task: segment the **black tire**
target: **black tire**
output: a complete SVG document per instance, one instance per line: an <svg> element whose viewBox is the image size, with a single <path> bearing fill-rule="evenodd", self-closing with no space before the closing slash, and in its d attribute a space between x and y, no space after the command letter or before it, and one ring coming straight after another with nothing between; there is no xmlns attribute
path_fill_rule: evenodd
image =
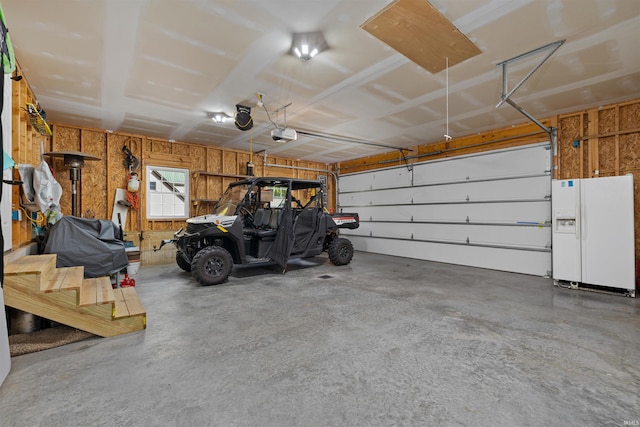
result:
<svg viewBox="0 0 640 427"><path fill-rule="evenodd" d="M217 246L210 246L202 249L195 255L191 264L191 271L194 278L201 284L206 286L219 284L225 281L228 277L233 266L233 259L229 252L224 248Z"/></svg>
<svg viewBox="0 0 640 427"><path fill-rule="evenodd" d="M345 265L349 264L352 259L354 251L352 243L348 239L344 238L334 238L330 244L329 243L328 252L329 258L332 263L337 266Z"/></svg>
<svg viewBox="0 0 640 427"><path fill-rule="evenodd" d="M184 257L180 251L176 252L176 262L179 267L186 272L191 272L191 265Z"/></svg>

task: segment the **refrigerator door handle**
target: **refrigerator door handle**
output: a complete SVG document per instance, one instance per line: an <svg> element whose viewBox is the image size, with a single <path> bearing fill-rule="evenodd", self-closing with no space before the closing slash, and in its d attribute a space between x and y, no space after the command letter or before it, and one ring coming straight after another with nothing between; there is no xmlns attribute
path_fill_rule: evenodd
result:
<svg viewBox="0 0 640 427"><path fill-rule="evenodd" d="M581 240L583 233L582 227L583 222L581 216L581 195L578 187L576 192L575 211L575 222L576 220L575 229L575 236L576 240Z"/></svg>
<svg viewBox="0 0 640 427"><path fill-rule="evenodd" d="M586 240L587 236L587 207L586 203L581 203L581 238L583 241Z"/></svg>

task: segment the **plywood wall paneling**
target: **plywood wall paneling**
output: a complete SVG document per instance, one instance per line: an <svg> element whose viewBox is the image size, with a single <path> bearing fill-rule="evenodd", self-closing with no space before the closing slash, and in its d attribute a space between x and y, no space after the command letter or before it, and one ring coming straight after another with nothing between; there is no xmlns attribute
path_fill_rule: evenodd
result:
<svg viewBox="0 0 640 427"><path fill-rule="evenodd" d="M236 169L240 175L246 175L247 173L247 162L248 164L250 158L249 153L243 153L239 152L237 155L237 160L238 164Z"/></svg>
<svg viewBox="0 0 640 427"><path fill-rule="evenodd" d="M125 155L121 148L126 145L131 150L131 138L127 135L122 135L115 133L107 133L106 148L107 167L106 172L106 190L107 196L106 200L107 218L111 220L113 213L113 207L115 199L116 189L122 188L126 188L128 176L128 171L124 163ZM128 216L126 229L129 229L132 217ZM132 151L133 156L140 156L133 151Z"/></svg>
<svg viewBox="0 0 640 427"><path fill-rule="evenodd" d="M227 174L238 174L237 163L237 153L233 151L229 151L225 150L222 155L222 173Z"/></svg>
<svg viewBox="0 0 640 427"><path fill-rule="evenodd" d="M192 171L202 171L207 170L207 161L208 163L207 155L207 151L206 147L200 146L195 146L190 149L191 160L191 165L194 170Z"/></svg>
<svg viewBox="0 0 640 427"><path fill-rule="evenodd" d="M86 161L84 166L81 172L82 176L78 191L79 195L79 199L78 214L83 217L101 219L112 219L106 215L108 211L105 201L107 198L107 179L106 175L107 167L107 158L106 135L104 132L89 130L81 130L81 144L80 151L100 158L100 160L94 161Z"/></svg>
<svg viewBox="0 0 640 427"><path fill-rule="evenodd" d="M202 198L206 198L207 190L207 182L208 180L206 176L196 176L197 171L207 171L207 149L202 146L195 146L191 148L192 160L192 168L193 168L191 176L191 189L192 199L197 198L193 195L205 195L205 197L199 197Z"/></svg>
<svg viewBox="0 0 640 427"><path fill-rule="evenodd" d="M225 181L220 177L209 177L207 192L207 198L213 200L218 200L222 195L226 189Z"/></svg>
<svg viewBox="0 0 640 427"><path fill-rule="evenodd" d="M191 151L190 146L189 144L181 143L176 142L171 144L171 150L172 154L179 156L190 156L192 155Z"/></svg>
<svg viewBox="0 0 640 427"><path fill-rule="evenodd" d="M579 172L581 145L583 144L581 138L581 122L580 115L571 115L573 116L564 117L559 120L558 129L558 140L557 144L558 160L558 170L557 176L560 180L578 176ZM579 147L573 147L574 141L578 141Z"/></svg>
<svg viewBox="0 0 640 427"><path fill-rule="evenodd" d="M557 127L558 131L557 152L556 160L558 167L556 173L556 179L582 178L584 174L583 162L586 157L588 143L585 137L588 132L586 114L582 112L559 116Z"/></svg>
<svg viewBox="0 0 640 427"><path fill-rule="evenodd" d="M616 127L616 109L614 105L610 107L598 110L597 115L597 135L600 135L613 133L617 130Z"/></svg>
<svg viewBox="0 0 640 427"><path fill-rule="evenodd" d="M151 142L150 147L151 147L150 151L153 153L172 154L172 146L173 144L167 141L157 140L151 140Z"/></svg>
<svg viewBox="0 0 640 427"><path fill-rule="evenodd" d="M579 178L586 178L590 177L589 149L589 140L584 140L581 146L580 155L581 163L580 167Z"/></svg>
<svg viewBox="0 0 640 427"><path fill-rule="evenodd" d="M619 108L619 113L620 117L619 122L619 128L621 131L636 130L640 129L640 102L637 101L630 103L621 104Z"/></svg>
<svg viewBox="0 0 640 427"><path fill-rule="evenodd" d="M616 160L617 156L616 149L616 137L607 137L605 138L600 138L598 144L599 176L616 176Z"/></svg>
<svg viewBox="0 0 640 427"><path fill-rule="evenodd" d="M72 127L56 127L53 133L53 151L58 151L69 150L80 151L80 129Z"/></svg>
<svg viewBox="0 0 640 427"><path fill-rule="evenodd" d="M154 247L159 247L162 240L173 238L173 234L176 230L154 230L145 232L145 238L139 245L141 252L141 265L158 265L175 264L175 257L176 249L174 245L165 245L162 250L155 252L153 251Z"/></svg>
<svg viewBox="0 0 640 427"><path fill-rule="evenodd" d="M180 155L180 156L169 154L164 153L150 152L147 151L142 153L142 158L143 168L149 165L191 169L191 156L186 156Z"/></svg>
<svg viewBox="0 0 640 427"><path fill-rule="evenodd" d="M221 180L221 194L228 187L230 183L235 182L238 180L234 178L222 177Z"/></svg>
<svg viewBox="0 0 640 427"><path fill-rule="evenodd" d="M165 221L161 220L157 220L152 222L153 225L151 229L155 231L163 230L168 231L174 230L173 231L173 232L177 231L178 227L175 226L174 221L169 220ZM146 241L148 236L145 236Z"/></svg>
<svg viewBox="0 0 640 427"><path fill-rule="evenodd" d="M64 166L64 159L60 157L45 156L45 158L55 172L56 179L60 184L62 188L62 196L60 200L61 211L63 215L72 215L72 184L70 178L70 171L68 167ZM76 128L72 128L54 127L52 138L52 151L80 151L80 129ZM78 206L79 210L78 214L80 214L81 200L81 194L78 194Z"/></svg>
<svg viewBox="0 0 640 427"><path fill-rule="evenodd" d="M207 148L207 170L213 172L217 172L222 173L222 150L213 148Z"/></svg>
<svg viewBox="0 0 640 427"><path fill-rule="evenodd" d="M633 133L635 134L620 135L620 145L621 149L620 158L620 172L623 174L640 170L640 133ZM640 199L640 196L636 197Z"/></svg>

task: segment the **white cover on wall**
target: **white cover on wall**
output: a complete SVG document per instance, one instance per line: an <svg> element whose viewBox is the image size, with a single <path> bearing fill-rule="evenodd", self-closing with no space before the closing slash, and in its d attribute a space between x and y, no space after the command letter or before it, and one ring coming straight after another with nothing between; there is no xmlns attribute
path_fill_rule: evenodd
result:
<svg viewBox="0 0 640 427"><path fill-rule="evenodd" d="M4 76L4 104L1 118L3 131L3 149L10 156L12 152L12 81L9 74ZM11 218L12 200L12 186L3 183L3 196L0 205L0 213L2 230L4 238L4 246L3 251L11 250L12 246L12 222ZM12 171L9 169L3 172L3 179L12 180Z"/></svg>
<svg viewBox="0 0 640 427"><path fill-rule="evenodd" d="M415 164L410 171L406 166L340 176L339 207L345 212L359 212L361 221L360 229L340 231L352 241L357 250L537 275L549 275L551 270L550 184L551 180L551 157L550 144L546 143Z"/></svg>
<svg viewBox="0 0 640 427"><path fill-rule="evenodd" d="M0 287L0 383L1 385L11 369L11 362L8 338L8 331L5 312L4 297L2 289ZM2 116L3 134L3 148L7 153L11 153L11 102L12 98L11 94L12 82L9 75L5 75L4 88L4 103ZM12 245L11 222L11 187L7 185L4 184L1 206L2 228L5 245L4 246L4 251L11 249ZM11 179L9 170L7 175L3 174L7 179ZM8 222L8 227L4 224Z"/></svg>

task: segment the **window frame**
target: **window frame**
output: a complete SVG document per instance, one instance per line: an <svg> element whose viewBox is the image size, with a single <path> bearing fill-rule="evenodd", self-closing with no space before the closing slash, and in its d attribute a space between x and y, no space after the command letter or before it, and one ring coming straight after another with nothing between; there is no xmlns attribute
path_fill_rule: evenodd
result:
<svg viewBox="0 0 640 427"><path fill-rule="evenodd" d="M179 168L167 166L155 165L147 165L145 169L145 179L146 183L145 187L146 191L145 199L146 205L146 216L147 220L181 220L188 219L190 216L191 201L190 200L190 170L186 168ZM184 215L174 215L152 213L152 207L158 205L151 202L151 196L159 194L174 194L176 192L151 190L151 182L158 182L158 178L152 179L152 175L153 171L162 171L174 173L184 173L184 191L180 193L184 196Z"/></svg>

